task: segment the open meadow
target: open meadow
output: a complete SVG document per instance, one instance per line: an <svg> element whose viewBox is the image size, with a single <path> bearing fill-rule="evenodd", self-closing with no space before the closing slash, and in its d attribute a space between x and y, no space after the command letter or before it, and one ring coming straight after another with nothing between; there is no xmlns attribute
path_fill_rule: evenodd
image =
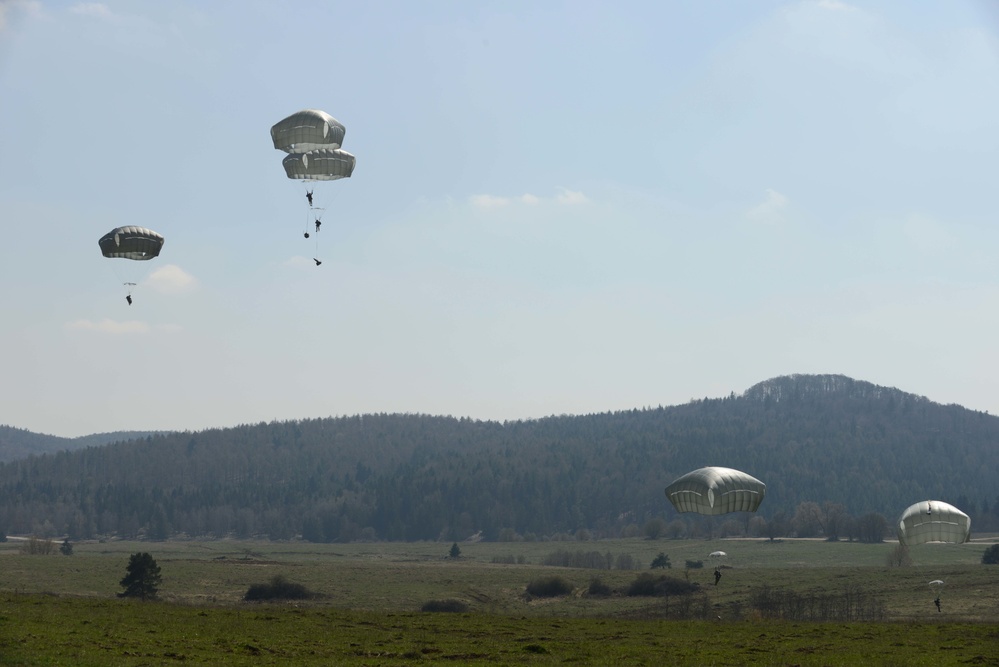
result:
<svg viewBox="0 0 999 667"><path fill-rule="evenodd" d="M85 542L73 544L73 554L27 555L19 539L0 544L0 664L54 665L225 664L413 664L439 661L454 664L582 664L785 665L898 665L999 664L999 567L979 563L988 543L922 545L910 548L911 567L887 567L887 560L897 544L828 543L814 540L621 540L566 542L460 543L460 558L449 558L450 543L328 543L235 541ZM163 571L158 601L145 603L116 598L130 553L150 552ZM248 588L278 575L305 586L317 596L309 601L260 604L241 601ZM699 585L692 595L626 596L635 578L652 572ZM635 569L558 568L543 563L557 553L601 555L604 562L632 564ZM569 595L540 598L525 595L527 583L555 574L573 586ZM455 600L467 605L467 613L424 613L420 608L431 600ZM670 557L671 569L650 571L649 565L662 552ZM611 592L602 596L589 593L595 577ZM686 561L702 561L703 568L685 568ZM724 558L708 558L717 549L727 552ZM721 567L721 579L714 585L714 567Z"/></svg>

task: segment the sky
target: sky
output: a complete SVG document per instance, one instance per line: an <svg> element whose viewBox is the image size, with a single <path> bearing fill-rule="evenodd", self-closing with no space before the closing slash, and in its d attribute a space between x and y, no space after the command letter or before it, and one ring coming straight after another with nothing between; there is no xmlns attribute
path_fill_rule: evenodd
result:
<svg viewBox="0 0 999 667"><path fill-rule="evenodd" d="M278 0L49 2L0 0L0 424L68 437L119 430L195 430L271 421L373 413L418 413L503 421L632 409L741 393L758 382L785 374L840 374L978 410L999 413L999 233L996 222L999 127L999 6L989 2L787 0L602 2L578 0L313 2ZM352 178L314 185L324 225L307 240L306 185L287 179L268 132L272 124L306 107L325 110L347 127L343 148L358 158ZM103 258L96 241L112 228L146 226L166 237L161 256L146 262ZM123 282L137 282L128 306Z"/></svg>

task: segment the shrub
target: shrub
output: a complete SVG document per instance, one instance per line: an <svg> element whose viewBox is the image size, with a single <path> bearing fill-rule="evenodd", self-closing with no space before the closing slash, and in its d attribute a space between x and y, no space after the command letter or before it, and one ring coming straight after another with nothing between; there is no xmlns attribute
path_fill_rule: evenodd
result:
<svg viewBox="0 0 999 667"><path fill-rule="evenodd" d="M291 582L281 575L275 575L267 584L252 584L244 596L244 601L279 600L300 600L316 597L304 585Z"/></svg>
<svg viewBox="0 0 999 667"><path fill-rule="evenodd" d="M901 544L897 544L887 557L887 565L890 567L908 567L912 565L912 560L907 546Z"/></svg>
<svg viewBox="0 0 999 667"><path fill-rule="evenodd" d="M690 594L698 589L697 584L670 577L664 575L656 576L650 573L642 573L629 586L626 595L631 596L661 596Z"/></svg>
<svg viewBox="0 0 999 667"><path fill-rule="evenodd" d="M561 577L557 576L550 576L533 580L527 585L526 590L529 595L536 597L555 597L567 595L571 593L573 589L573 585Z"/></svg>
<svg viewBox="0 0 999 667"><path fill-rule="evenodd" d="M999 564L999 544L994 544L985 550L981 560L982 564Z"/></svg>
<svg viewBox="0 0 999 667"><path fill-rule="evenodd" d="M597 551L586 552L579 550L572 552L566 549L559 549L543 557L542 564L548 566L594 569L610 569L613 558L611 554L602 554Z"/></svg>
<svg viewBox="0 0 999 667"><path fill-rule="evenodd" d="M423 604L420 611L429 612L466 613L469 608L465 602L455 599L445 599L443 600L432 600Z"/></svg>
<svg viewBox="0 0 999 667"><path fill-rule="evenodd" d="M602 582L599 578L596 577L591 580L588 590L588 594L592 596L598 596L603 597L610 596L612 592L610 586Z"/></svg>
<svg viewBox="0 0 999 667"><path fill-rule="evenodd" d="M688 569L699 569L703 568L703 560L685 560L685 567Z"/></svg>
<svg viewBox="0 0 999 667"><path fill-rule="evenodd" d="M661 551L655 558L650 565L650 569L657 569L655 568L667 569L671 568L671 563L668 555Z"/></svg>
<svg viewBox="0 0 999 667"><path fill-rule="evenodd" d="M33 535L29 540L22 545L20 552L31 555L48 555L53 553L54 547L54 542L50 539L43 539Z"/></svg>

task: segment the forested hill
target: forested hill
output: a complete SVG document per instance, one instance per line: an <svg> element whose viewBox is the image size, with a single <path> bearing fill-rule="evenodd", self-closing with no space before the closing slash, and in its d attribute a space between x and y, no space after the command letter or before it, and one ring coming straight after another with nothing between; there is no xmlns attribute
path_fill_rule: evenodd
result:
<svg viewBox="0 0 999 667"><path fill-rule="evenodd" d="M36 433L22 429L0 424L0 463L28 457L34 454L41 454L67 450L72 450L147 437L155 433L150 431L126 431L88 435L75 438L67 438Z"/></svg>
<svg viewBox="0 0 999 667"><path fill-rule="evenodd" d="M0 464L0 529L11 533L50 532L78 537L105 535L168 537L174 534L292 537L321 541L364 539L461 539L481 530L486 540L519 535L547 536L585 529L597 537L623 534L658 518L671 523L676 517L662 489L679 474L710 464L743 469L768 484L760 516L791 518L803 502L838 506L856 516L877 513L892 521L908 504L925 499L945 500L970 513L977 528L993 523L998 512L999 418L841 376L796 376L773 378L727 398L695 400L680 406L501 423L421 415L371 415L252 425L225 429L157 435L138 440Z"/></svg>

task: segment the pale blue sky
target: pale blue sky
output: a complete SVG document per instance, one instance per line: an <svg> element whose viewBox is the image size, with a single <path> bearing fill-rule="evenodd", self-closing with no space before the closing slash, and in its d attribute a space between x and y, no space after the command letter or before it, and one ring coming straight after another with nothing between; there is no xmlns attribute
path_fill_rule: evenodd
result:
<svg viewBox="0 0 999 667"><path fill-rule="evenodd" d="M980 410L999 412L999 234L996 223L999 105L999 12L992 3L785 1L733 2L270 2L43 2L0 0L0 355L0 423L65 436L123 429L200 429L264 421L376 412L428 413L505 420L666 405L741 392L758 381L788 373L838 373ZM322 108L347 126L344 148L358 157L353 178L317 186L328 207L318 245L304 239L305 187L286 178L269 136L271 124L303 108ZM96 240L113 227L147 225L167 237L161 257L145 263L103 259ZM137 278L134 306L125 304L124 278Z"/></svg>

